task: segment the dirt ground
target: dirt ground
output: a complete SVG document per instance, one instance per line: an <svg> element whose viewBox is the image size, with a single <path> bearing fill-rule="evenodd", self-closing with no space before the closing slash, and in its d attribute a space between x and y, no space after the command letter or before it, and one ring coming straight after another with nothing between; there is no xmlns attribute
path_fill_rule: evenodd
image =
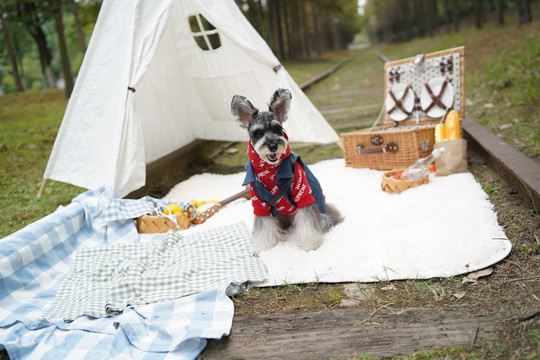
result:
<svg viewBox="0 0 540 360"><path fill-rule="evenodd" d="M400 310L407 309L430 309L472 313L476 315L494 316L504 329L496 343L481 344L480 348L461 350L457 356L453 351L431 354L426 358L465 358L500 359L513 358L533 359L540 355L540 317L538 313L540 309L540 216L531 203L526 201L494 171L490 168L478 154L469 151L469 168L489 196L500 223L514 247L506 259L490 267L491 273L481 277L476 281L467 282L465 276L441 279L395 281L370 284L317 284L293 285L269 288L258 288L235 298L235 316L246 316L262 314L316 311L346 307L366 307L376 311L385 308Z"/></svg>

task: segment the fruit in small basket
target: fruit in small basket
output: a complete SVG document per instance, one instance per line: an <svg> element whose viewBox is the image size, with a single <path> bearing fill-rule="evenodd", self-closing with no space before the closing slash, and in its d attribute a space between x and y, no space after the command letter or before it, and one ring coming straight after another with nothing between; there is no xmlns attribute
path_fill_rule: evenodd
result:
<svg viewBox="0 0 540 360"><path fill-rule="evenodd" d="M398 180L402 180L402 178L403 172L398 172L392 176L392 179Z"/></svg>
<svg viewBox="0 0 540 360"><path fill-rule="evenodd" d="M183 212L179 205L172 203L174 204L169 204L164 210L164 214L167 215L171 215L180 214Z"/></svg>

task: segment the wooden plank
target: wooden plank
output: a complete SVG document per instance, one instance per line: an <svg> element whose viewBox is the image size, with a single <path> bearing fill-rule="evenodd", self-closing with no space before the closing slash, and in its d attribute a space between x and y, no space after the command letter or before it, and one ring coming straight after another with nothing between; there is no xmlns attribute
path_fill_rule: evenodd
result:
<svg viewBox="0 0 540 360"><path fill-rule="evenodd" d="M403 311L384 309L373 314L372 310L361 308L351 308L336 310L287 314L276 314L241 317L235 317L230 336L220 340L210 340L206 349L200 356L200 360L215 359L313 359L344 358L363 355L374 356L396 356L449 347L462 347L477 346L478 342L495 340L501 326L491 317L454 312L429 310L409 310Z"/></svg>
<svg viewBox="0 0 540 360"><path fill-rule="evenodd" d="M540 209L540 165L510 145L473 119L466 117L462 123L464 137L468 142L468 146L472 147L480 153L488 165L500 174L507 182L515 187L527 203L530 203L533 208Z"/></svg>

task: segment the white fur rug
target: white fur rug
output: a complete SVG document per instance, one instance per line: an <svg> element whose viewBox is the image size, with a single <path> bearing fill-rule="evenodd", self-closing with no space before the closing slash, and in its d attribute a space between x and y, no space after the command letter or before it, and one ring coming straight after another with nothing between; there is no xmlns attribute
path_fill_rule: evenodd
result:
<svg viewBox="0 0 540 360"><path fill-rule="evenodd" d="M382 172L368 169L355 169L345 167L343 159L325 161L309 166L323 187L327 201L335 204L345 217L345 221L330 231L319 249L305 252L288 243L282 243L271 249L259 254L269 271L267 280L257 285L267 286L291 283L328 282L371 282L380 280L417 279L453 276L482 269L501 260L509 254L511 246L498 222L492 206L486 195L470 173L458 174L442 177L431 176L429 183L398 194L387 194L380 189ZM224 199L242 190L243 173L228 175L202 174L194 176L174 187L164 199L179 201ZM199 231L244 220L251 228L254 219L250 200L240 199L224 207L204 224L193 227L184 231Z"/></svg>

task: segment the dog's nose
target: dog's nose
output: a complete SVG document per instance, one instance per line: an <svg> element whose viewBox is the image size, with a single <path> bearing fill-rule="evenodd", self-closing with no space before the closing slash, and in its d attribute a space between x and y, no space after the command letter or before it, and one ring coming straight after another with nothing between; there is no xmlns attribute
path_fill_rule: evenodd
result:
<svg viewBox="0 0 540 360"><path fill-rule="evenodd" d="M269 151L274 152L276 152L278 148L279 147L275 144L272 144L268 145L268 147Z"/></svg>

